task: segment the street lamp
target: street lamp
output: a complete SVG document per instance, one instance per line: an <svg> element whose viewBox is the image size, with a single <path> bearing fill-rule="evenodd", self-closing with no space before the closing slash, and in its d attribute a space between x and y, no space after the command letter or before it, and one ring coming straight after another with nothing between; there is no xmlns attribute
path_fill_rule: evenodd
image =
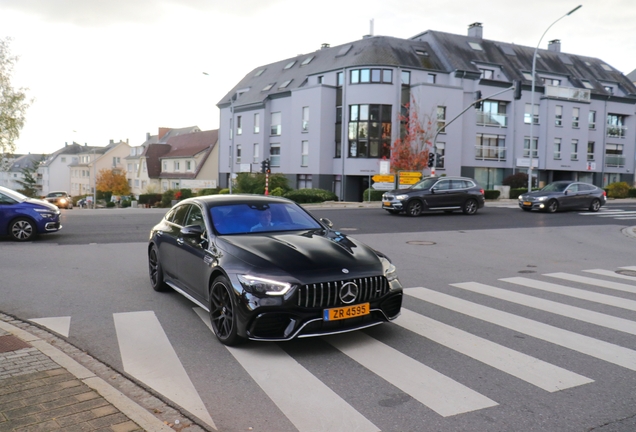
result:
<svg viewBox="0 0 636 432"><path fill-rule="evenodd" d="M537 51L542 40L545 35L552 26L565 17L572 14L583 6L579 5L552 23L543 33L534 51L532 63L532 76L530 104L530 129L529 152L528 182L528 192L532 192L532 176L533 154L533 144L534 106L535 80Z"/></svg>

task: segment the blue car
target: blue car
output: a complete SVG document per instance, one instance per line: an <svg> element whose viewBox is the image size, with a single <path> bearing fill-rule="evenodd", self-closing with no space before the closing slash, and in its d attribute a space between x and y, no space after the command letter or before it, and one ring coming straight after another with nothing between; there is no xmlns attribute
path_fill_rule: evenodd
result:
<svg viewBox="0 0 636 432"><path fill-rule="evenodd" d="M39 234L55 232L61 229L60 218L60 210L54 205L42 200L32 199L10 189L0 186L0 236L8 236L17 241L29 241Z"/></svg>

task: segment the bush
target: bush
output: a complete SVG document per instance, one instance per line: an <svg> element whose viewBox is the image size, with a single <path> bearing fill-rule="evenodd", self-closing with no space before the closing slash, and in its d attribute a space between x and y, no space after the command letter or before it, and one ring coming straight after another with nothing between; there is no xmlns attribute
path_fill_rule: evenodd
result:
<svg viewBox="0 0 636 432"><path fill-rule="evenodd" d="M189 198L193 196L192 190L190 189L180 189L174 193L174 199L180 200Z"/></svg>
<svg viewBox="0 0 636 432"><path fill-rule="evenodd" d="M627 198L628 196L630 187L629 187L628 183L624 182L617 182L611 184L607 186L606 190L609 198Z"/></svg>
<svg viewBox="0 0 636 432"><path fill-rule="evenodd" d="M300 204L305 203L320 203L326 201L337 201L337 196L333 192L321 189L301 189L297 190L293 190L288 192L283 195L284 197L292 200Z"/></svg>
<svg viewBox="0 0 636 432"><path fill-rule="evenodd" d="M494 200L498 199L500 195L500 191L498 190L486 190L484 191L485 199Z"/></svg>
<svg viewBox="0 0 636 432"><path fill-rule="evenodd" d="M363 201L381 201L383 195L385 191L381 190L377 190L370 188L366 190L365 190L362 197Z"/></svg>
<svg viewBox="0 0 636 432"><path fill-rule="evenodd" d="M256 194L264 194L265 190L265 174L259 173L254 174L250 173L239 173L236 178L234 191L235 193ZM273 191L274 189L279 188L286 192L291 190L288 184L288 180L283 174L270 174L268 187L269 191Z"/></svg>
<svg viewBox="0 0 636 432"><path fill-rule="evenodd" d="M110 201L109 200L106 204L106 207L109 208L115 207L117 205L114 202Z"/></svg>
<svg viewBox="0 0 636 432"><path fill-rule="evenodd" d="M282 197L286 192L283 188L279 187L277 187L270 192L269 195Z"/></svg>
<svg viewBox="0 0 636 432"><path fill-rule="evenodd" d="M161 207L166 208L168 208L172 206L172 202L175 198L175 191L173 190L168 190L162 194L161 203Z"/></svg>
<svg viewBox="0 0 636 432"><path fill-rule="evenodd" d="M527 173L519 172L505 178L501 183L506 186L510 186L511 190L525 187L527 190L528 182L528 177Z"/></svg>
<svg viewBox="0 0 636 432"><path fill-rule="evenodd" d="M509 195L510 199L517 199L519 195L529 192L527 186L523 188L510 189ZM534 188L531 190L538 190L538 188Z"/></svg>
<svg viewBox="0 0 636 432"><path fill-rule="evenodd" d="M211 189L213 188L203 188L205 189L201 189L198 194L199 196L214 195L219 193L219 188Z"/></svg>
<svg viewBox="0 0 636 432"><path fill-rule="evenodd" d="M635 198L636 196L636 188L630 188L628 192L628 197L633 198Z"/></svg>
<svg viewBox="0 0 636 432"><path fill-rule="evenodd" d="M227 188L226 188L219 190L218 194L229 194L229 189Z"/></svg>
<svg viewBox="0 0 636 432"><path fill-rule="evenodd" d="M127 198L127 199L122 200L121 205L122 208L126 208L131 206L131 200Z"/></svg>
<svg viewBox="0 0 636 432"><path fill-rule="evenodd" d="M140 194L139 196L138 203L141 204L147 205L150 207L155 205L162 200L162 195L157 193L149 193L147 194Z"/></svg>

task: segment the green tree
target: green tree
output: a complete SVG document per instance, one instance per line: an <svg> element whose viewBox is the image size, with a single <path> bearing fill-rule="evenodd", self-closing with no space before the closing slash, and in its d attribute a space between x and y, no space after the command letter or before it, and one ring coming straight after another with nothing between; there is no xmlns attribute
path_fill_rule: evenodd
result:
<svg viewBox="0 0 636 432"><path fill-rule="evenodd" d="M19 192L29 197L37 197L39 190L37 187L37 172L40 162L45 158L38 160L33 160L31 166L26 166L21 169L21 171L23 178L22 180L17 180L17 183L21 185L22 187Z"/></svg>
<svg viewBox="0 0 636 432"><path fill-rule="evenodd" d="M18 56L12 56L10 50L10 38L0 39L0 158L5 155L10 155L14 153L16 146L15 142L18 138L21 130L25 123L25 112L32 102L32 100L27 100L26 93L28 89L22 88L15 89L11 84L11 79L14 66L18 59Z"/></svg>

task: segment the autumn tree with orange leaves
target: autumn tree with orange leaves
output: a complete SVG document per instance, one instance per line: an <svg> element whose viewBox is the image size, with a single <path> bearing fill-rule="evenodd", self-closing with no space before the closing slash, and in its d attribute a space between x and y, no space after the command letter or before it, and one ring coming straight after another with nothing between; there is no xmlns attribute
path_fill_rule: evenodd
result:
<svg viewBox="0 0 636 432"><path fill-rule="evenodd" d="M391 171L395 172L402 171L422 171L428 167L429 153L432 149L432 141L436 132L437 122L433 122L433 115L424 115L421 120L418 106L413 99L410 104L405 104L405 114L400 114L399 116L401 127L401 137L394 141L391 147L391 155L390 159L391 167Z"/></svg>
<svg viewBox="0 0 636 432"><path fill-rule="evenodd" d="M99 192L111 192L115 195L130 195L130 189L128 182L124 173L117 169L101 169L98 174L96 180L96 187Z"/></svg>

